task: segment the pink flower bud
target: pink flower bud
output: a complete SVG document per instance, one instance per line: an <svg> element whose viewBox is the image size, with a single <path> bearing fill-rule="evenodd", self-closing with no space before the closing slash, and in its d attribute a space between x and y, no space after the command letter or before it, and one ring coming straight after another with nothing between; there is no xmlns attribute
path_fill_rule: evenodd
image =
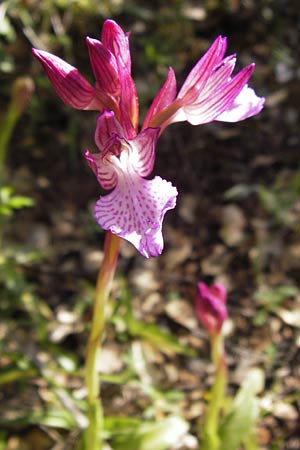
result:
<svg viewBox="0 0 300 450"><path fill-rule="evenodd" d="M228 315L226 305L226 299L227 295L225 287L221 284L215 284L210 287L208 287L205 283L201 282L198 285L198 294L195 301L196 313L198 318L202 324L209 334L216 334L220 332L222 326Z"/></svg>
<svg viewBox="0 0 300 450"><path fill-rule="evenodd" d="M29 77L24 77L17 78L13 85L12 92L12 100L17 113L21 115L24 110L29 102L31 96L34 90L34 85L33 80Z"/></svg>

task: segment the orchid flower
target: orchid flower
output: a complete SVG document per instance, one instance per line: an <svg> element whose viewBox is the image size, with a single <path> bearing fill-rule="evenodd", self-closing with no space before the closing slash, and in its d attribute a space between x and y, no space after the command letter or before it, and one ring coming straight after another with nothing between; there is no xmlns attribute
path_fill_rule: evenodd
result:
<svg viewBox="0 0 300 450"><path fill-rule="evenodd" d="M140 252L144 257L156 256L160 254L163 248L162 221L166 211L175 207L177 194L177 189L168 182L157 176L151 180L144 179L152 172L155 159L155 147L159 132L159 128L149 128L141 132L134 139L126 139L121 126L112 111L105 111L98 117L95 135L95 140L100 152L92 155L89 151L85 151L85 156L99 183L104 189L113 191L97 200L94 211L95 217L101 227L130 241Z"/></svg>
<svg viewBox="0 0 300 450"><path fill-rule="evenodd" d="M129 45L129 36L113 20L105 20L100 40L86 38L92 70L96 81L93 87L77 69L56 56L45 51L33 49L33 53L41 63L57 93L66 104L77 109L100 111L94 138L100 152L94 154L86 151L84 155L102 188L112 192L100 197L95 206L95 217L100 226L129 241L146 257L159 255L163 249L162 221L166 211L175 207L177 191L170 183L158 177L151 180L144 179L152 172L155 159L155 148L158 137L168 124L185 120L195 125L210 122L214 120L233 121L242 120L258 113L263 107L264 99L257 96L247 83L254 69L253 64L243 69L235 76L231 77L236 61L234 54L225 58L226 38L219 36L191 71L177 95L175 72L170 68L165 82L152 103L143 123L141 132L138 131L138 102L135 85L131 75L131 61Z"/></svg>
<svg viewBox="0 0 300 450"><path fill-rule="evenodd" d="M198 293L195 304L197 316L200 321L209 334L213 335L219 333L228 315L226 305L226 301L227 295L225 287L221 284L216 283L209 288L205 283L201 282L198 285Z"/></svg>
<svg viewBox="0 0 300 450"><path fill-rule="evenodd" d="M177 189L168 182L157 176L151 180L145 179L152 171L155 160L155 148L160 128L147 128L138 134L137 128L138 116L138 102L134 83L131 76L131 64L128 37L115 22L108 20L104 24L100 41L95 39L86 38L91 64L96 81L95 87L91 86L78 70L56 56L46 52L34 49L33 53L40 61L59 96L68 105L78 109L95 109L101 111L97 121L95 140L100 152L92 154L87 150L84 155L103 189L112 191L96 202L94 210L95 218L101 227L128 240L146 257L158 256L163 250L162 222L166 211L175 207L177 194Z"/></svg>
<svg viewBox="0 0 300 450"><path fill-rule="evenodd" d="M161 126L161 131L169 124L186 120L193 125L197 125L215 121L236 122L247 118L259 113L263 107L265 99L257 96L253 90L248 87L247 83L254 69L254 64L250 64L233 77L231 77L236 61L236 55L231 55L224 58L227 44L225 37L219 36L190 72L180 90L176 96L176 80L174 72L170 67L166 81L152 103L144 120L143 128L150 126Z"/></svg>

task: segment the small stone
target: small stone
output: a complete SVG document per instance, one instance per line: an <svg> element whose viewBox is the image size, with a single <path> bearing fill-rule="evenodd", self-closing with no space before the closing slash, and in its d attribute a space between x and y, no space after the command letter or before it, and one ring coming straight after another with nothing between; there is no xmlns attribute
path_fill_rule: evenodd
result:
<svg viewBox="0 0 300 450"><path fill-rule="evenodd" d="M277 402L274 406L273 410L274 416L280 419L285 420L297 420L298 416L298 415L297 411L295 407L287 403L281 402Z"/></svg>
<svg viewBox="0 0 300 450"><path fill-rule="evenodd" d="M195 314L195 311L192 305L185 300L181 299L177 299L169 302L166 305L166 311L169 317L170 317L175 321L190 330L194 330L198 328L198 321Z"/></svg>

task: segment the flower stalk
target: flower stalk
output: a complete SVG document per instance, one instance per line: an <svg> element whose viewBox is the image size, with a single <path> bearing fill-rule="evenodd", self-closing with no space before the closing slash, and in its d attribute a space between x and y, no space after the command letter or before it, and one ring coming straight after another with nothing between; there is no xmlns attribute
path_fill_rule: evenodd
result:
<svg viewBox="0 0 300 450"><path fill-rule="evenodd" d="M196 312L199 320L208 333L210 339L211 353L211 359L214 365L215 370L214 381L209 396L209 402L204 425L199 431L201 442L201 450L219 450L220 444L219 432L220 416L224 404L227 382L227 370L224 346L223 326L228 314L226 305L227 297L226 287L218 283L214 284L210 287L201 281L198 285L198 291L195 302Z"/></svg>
<svg viewBox="0 0 300 450"><path fill-rule="evenodd" d="M4 171L4 167L6 156L8 144L13 132L15 125L25 109L29 101L34 89L34 85L32 79L28 77L18 77L14 83L11 94L11 100L9 104L8 109L1 122L0 127L0 178L3 178Z"/></svg>
<svg viewBox="0 0 300 450"><path fill-rule="evenodd" d="M222 332L210 335L211 349L211 357L215 367L215 375L213 384L210 392L208 409L204 426L200 433L203 435L201 450L219 450L220 440L218 434L220 419L220 415L224 402L227 383L227 368L225 359L224 340Z"/></svg>
<svg viewBox="0 0 300 450"><path fill-rule="evenodd" d="M102 448L103 415L102 406L100 396L100 383L97 365L99 359L105 324L105 308L110 292L117 264L119 249L121 239L117 236L108 231L106 234L104 246L104 259L98 275L91 328L87 348L85 382L87 390L88 416L89 424L85 433L85 450L101 450Z"/></svg>

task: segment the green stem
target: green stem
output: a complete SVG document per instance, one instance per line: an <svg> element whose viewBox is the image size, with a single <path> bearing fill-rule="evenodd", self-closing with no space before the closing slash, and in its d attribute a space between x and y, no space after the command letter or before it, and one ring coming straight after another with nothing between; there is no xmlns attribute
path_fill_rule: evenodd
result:
<svg viewBox="0 0 300 450"><path fill-rule="evenodd" d="M0 177L3 178L4 166L5 161L6 157L8 143L10 139L17 121L19 117L18 110L16 106L14 101L11 101L8 111L4 117L0 127Z"/></svg>
<svg viewBox="0 0 300 450"><path fill-rule="evenodd" d="M97 367L97 361L99 358L105 324L105 308L109 295L117 263L120 242L120 238L108 231L106 235L104 247L104 259L97 280L96 291L91 328L87 348L86 367L85 380L87 391L88 413L89 424L85 433L85 450L102 450L102 440L101 436L103 429L103 417L102 406L100 396L100 382Z"/></svg>
<svg viewBox="0 0 300 450"><path fill-rule="evenodd" d="M27 105L34 88L33 81L28 77L20 77L13 83L11 95L11 100L9 104L8 109L4 116L0 125L0 176L3 177L5 158L6 160L7 147L15 126L19 118Z"/></svg>
<svg viewBox="0 0 300 450"><path fill-rule="evenodd" d="M227 382L227 369L225 359L223 336L221 331L220 333L211 336L211 350L212 360L215 366L215 377L213 385L211 389L209 404L203 431L203 438L201 450L218 450L220 445L218 433L220 412L223 404Z"/></svg>

